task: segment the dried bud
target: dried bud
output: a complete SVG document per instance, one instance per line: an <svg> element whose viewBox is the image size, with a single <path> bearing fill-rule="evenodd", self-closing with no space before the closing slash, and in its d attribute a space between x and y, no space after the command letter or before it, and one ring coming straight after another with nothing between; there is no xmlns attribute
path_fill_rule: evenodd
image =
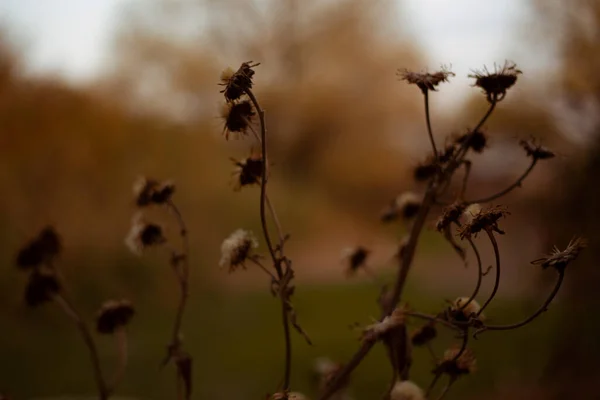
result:
<svg viewBox="0 0 600 400"><path fill-rule="evenodd" d="M27 305L31 307L35 307L44 303L52 300L53 296L61 291L61 286L59 281L55 274L51 272L43 272L38 270L34 270L29 277L25 292L25 300Z"/></svg>
<svg viewBox="0 0 600 400"><path fill-rule="evenodd" d="M235 178L234 189L238 192L242 187L256 184L260 184L262 175L263 165L263 159L261 155L255 155L253 154L245 159L239 161L234 159L231 160L236 166L234 173Z"/></svg>
<svg viewBox="0 0 600 400"><path fill-rule="evenodd" d="M379 339L383 335L393 329L405 323L405 307L397 307L392 313L391 315L387 316L381 321L370 325L364 328L362 338L365 341L371 341Z"/></svg>
<svg viewBox="0 0 600 400"><path fill-rule="evenodd" d="M247 134L248 129L251 129L251 124L255 114L253 106L249 100L244 100L238 102L224 103L222 110L221 115L225 122L224 121L223 133L225 134L225 138L228 139L231 132L244 135Z"/></svg>
<svg viewBox="0 0 600 400"><path fill-rule="evenodd" d="M223 93L227 101L230 102L234 101L240 98L246 91L251 89L253 84L252 79L255 73L256 72L252 69L260 64L258 63L253 64L252 61L242 63L238 70L234 72L231 68L228 68L221 73L221 85L226 87L220 92Z"/></svg>
<svg viewBox="0 0 600 400"><path fill-rule="evenodd" d="M437 174L440 168L436 160L432 158L428 158L427 160L421 163L415 167L413 174L415 180L419 182L429 181L432 178Z"/></svg>
<svg viewBox="0 0 600 400"><path fill-rule="evenodd" d="M346 269L348 274L352 274L356 272L359 268L366 266L366 260L371 252L371 251L366 248L362 246L357 246L355 247L347 248L342 251L342 260L346 265Z"/></svg>
<svg viewBox="0 0 600 400"><path fill-rule="evenodd" d="M401 80L405 80L410 84L414 84L418 86L424 94L429 90L436 91L436 87L443 82L448 82L448 78L456 75L443 66L441 70L432 74L428 73L418 73L404 69L398 70L397 74Z"/></svg>
<svg viewBox="0 0 600 400"><path fill-rule="evenodd" d="M396 200L396 204L401 216L405 219L411 219L415 217L418 213L420 209L422 202L422 197L412 192L405 192L399 196Z"/></svg>
<svg viewBox="0 0 600 400"><path fill-rule="evenodd" d="M455 143L463 146L468 149L469 148L478 153L482 152L486 146L487 142L487 137L483 132L479 131L472 132L468 132L464 134L459 136L455 139Z"/></svg>
<svg viewBox="0 0 600 400"><path fill-rule="evenodd" d="M139 177L134 184L133 190L137 206L142 207L148 206L154 204L161 205L169 202L175 190L175 186L173 182L169 181L162 182L152 179L148 179L144 177Z"/></svg>
<svg viewBox="0 0 600 400"><path fill-rule="evenodd" d="M466 322L477 315L481 309L481 307L477 301L473 300L469 301L470 297L459 297L451 304L450 311L453 318L458 321ZM478 316L478 319L483 320L484 318L483 314Z"/></svg>
<svg viewBox="0 0 600 400"><path fill-rule="evenodd" d="M541 265L545 269L549 267L556 268L559 272L563 272L567 265L577 258L579 254L587 245L587 241L582 238L578 237L571 240L564 251L560 251L556 246L553 248L551 253L544 257L533 261L530 263L537 265Z"/></svg>
<svg viewBox="0 0 600 400"><path fill-rule="evenodd" d="M22 269L30 269L38 267L44 264L49 264L61 252L61 246L60 239L53 227L48 226L41 231L38 235L24 246L18 253L16 259L16 265Z"/></svg>
<svg viewBox="0 0 600 400"><path fill-rule="evenodd" d="M245 261L250 257L253 250L258 247L258 241L252 232L242 229L238 229L223 241L221 248L221 259L219 265L222 267L228 267L230 273L241 267L245 267Z"/></svg>
<svg viewBox="0 0 600 400"><path fill-rule="evenodd" d="M133 218L132 226L128 235L125 240L126 244L133 253L137 255L141 255L144 249L154 246L162 244L167 241L163 234L163 228L159 225L145 222L141 213L137 213Z"/></svg>
<svg viewBox="0 0 600 400"><path fill-rule="evenodd" d="M436 225L436 229L440 232L444 231L448 227L453 223L458 223L460 218L464 214L467 207L464 203L457 202L448 206L443 209L443 213Z"/></svg>
<svg viewBox="0 0 600 400"><path fill-rule="evenodd" d="M423 390L417 385L411 381L406 380L404 381L397 381L393 387L390 393L390 400L426 400Z"/></svg>
<svg viewBox="0 0 600 400"><path fill-rule="evenodd" d="M473 86L481 88L486 95L488 102L500 101L506 96L506 91L516 83L518 75L523 72L516 68L515 63L505 62L504 66L500 69L495 65L493 73L489 72L485 66L483 70L473 72L475 73L468 76L477 80Z"/></svg>
<svg viewBox="0 0 600 400"><path fill-rule="evenodd" d="M426 344L432 340L437 336L437 330L435 327L435 322L431 321L422 326L416 330L411 334L411 343L415 346L422 346Z"/></svg>
<svg viewBox="0 0 600 400"><path fill-rule="evenodd" d="M549 159L555 157L554 152L536 143L532 140L522 140L518 142L525 150L528 156L534 158L532 159L538 160Z"/></svg>
<svg viewBox="0 0 600 400"><path fill-rule="evenodd" d="M491 207L485 210L482 210L475 214L470 214L472 219L469 221L467 220L459 229L459 234L462 239L469 238L474 235L476 235L482 230L487 230L496 232L500 234L505 234L498 226L498 220L508 214L506 210L500 207ZM463 215L468 218L467 212L470 211L468 207Z"/></svg>
<svg viewBox="0 0 600 400"><path fill-rule="evenodd" d="M96 324L96 328L99 333L106 334L112 334L118 329L127 325L135 313L135 311L131 303L127 300L115 301L117 300L109 300L103 304L97 314Z"/></svg>
<svg viewBox="0 0 600 400"><path fill-rule="evenodd" d="M442 359L438 364L433 373L443 373L448 375L453 379L455 379L462 375L470 374L476 371L476 359L471 349L465 349L459 356L460 349L456 347L446 350Z"/></svg>

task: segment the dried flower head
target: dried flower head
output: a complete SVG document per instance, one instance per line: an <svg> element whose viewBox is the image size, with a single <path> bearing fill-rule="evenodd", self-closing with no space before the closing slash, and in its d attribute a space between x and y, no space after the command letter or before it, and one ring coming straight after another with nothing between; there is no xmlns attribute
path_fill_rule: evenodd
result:
<svg viewBox="0 0 600 400"><path fill-rule="evenodd" d="M228 267L230 273L241 267L245 267L245 261L251 256L253 249L258 248L258 241L252 232L242 229L238 229L223 241L221 248L221 259L219 263L220 267Z"/></svg>
<svg viewBox="0 0 600 400"><path fill-rule="evenodd" d="M428 157L425 161L418 164L415 168L413 172L414 179L419 182L423 182L428 181L436 175L440 169L440 167L437 160L432 157Z"/></svg>
<svg viewBox="0 0 600 400"><path fill-rule="evenodd" d="M143 207L155 204L159 205L168 203L175 191L175 186L173 182L169 181L160 182L160 181L144 177L140 177L134 182L133 190L136 201L136 206Z"/></svg>
<svg viewBox="0 0 600 400"><path fill-rule="evenodd" d="M343 364L335 362L327 357L319 357L314 360L313 367L313 378L315 383L321 390L328 386L331 381L336 375L343 367ZM343 382L340 385L340 389L344 388L349 384L349 379L345 378Z"/></svg>
<svg viewBox="0 0 600 400"><path fill-rule="evenodd" d="M519 143L525 150L528 156L534 158L532 159L538 160L549 159L555 157L555 153L548 149L540 145L535 143L534 140L520 140Z"/></svg>
<svg viewBox="0 0 600 400"><path fill-rule="evenodd" d="M468 149L471 149L477 153L481 153L485 149L487 142L487 136L481 131L478 130L473 132L470 131L459 136L455 138L455 143L463 146Z"/></svg>
<svg viewBox="0 0 600 400"><path fill-rule="evenodd" d="M49 264L61 252L61 243L58 235L52 226L48 226L41 231L37 236L26 244L18 253L16 259L16 265L22 269L29 269L38 267L44 264Z"/></svg>
<svg viewBox="0 0 600 400"><path fill-rule="evenodd" d="M467 208L466 204L461 202L456 202L444 208L442 215L436 224L436 229L440 232L444 231L447 228L453 223L458 223L461 217Z"/></svg>
<svg viewBox="0 0 600 400"><path fill-rule="evenodd" d="M242 160L231 159L236 167L234 174L235 179L234 184L234 190L238 191L245 186L258 185L261 181L263 166L263 159L262 155L253 154Z"/></svg>
<svg viewBox="0 0 600 400"><path fill-rule="evenodd" d="M146 222L141 213L137 213L133 218L130 231L125 240L125 243L132 252L137 255L141 255L144 249L154 246L162 244L167 241L163 234L163 229L160 225Z"/></svg>
<svg viewBox="0 0 600 400"><path fill-rule="evenodd" d="M476 372L476 359L472 350L466 349L461 353L459 347L453 347L453 348L446 350L442 359L438 363L437 367L434 369L434 373L443 373L448 375L453 379L455 379L462 375L470 374Z"/></svg>
<svg viewBox="0 0 600 400"><path fill-rule="evenodd" d="M380 321L370 325L364 328L362 335L362 340L367 341L371 341L379 339L383 335L393 329L405 323L405 310L407 309L403 306L395 308L391 315L385 317Z"/></svg>
<svg viewBox="0 0 600 400"><path fill-rule="evenodd" d="M129 300L122 300L118 301L114 300L109 300L102 305L97 314L96 323L97 332L104 334L112 334L118 329L127 325L135 313L134 307Z"/></svg>
<svg viewBox="0 0 600 400"><path fill-rule="evenodd" d="M252 69L260 64L251 61L242 63L238 70L234 72L231 68L228 68L222 72L220 79L221 83L219 84L226 87L221 91L228 102L234 101L240 98L246 91L251 89L253 84L252 79L255 73L256 72Z"/></svg>
<svg viewBox="0 0 600 400"><path fill-rule="evenodd" d="M390 393L390 400L426 400L425 395L422 389L412 381L404 380L406 381L397 381L393 387Z"/></svg>
<svg viewBox="0 0 600 400"><path fill-rule="evenodd" d="M359 268L366 266L366 261L371 251L363 246L352 247L346 248L342 250L342 260L346 265L346 269L348 274L352 274L356 272Z"/></svg>
<svg viewBox="0 0 600 400"><path fill-rule="evenodd" d="M458 297L451 305L450 310L452 317L456 320L465 322L476 316L480 312L481 308L480 304L474 300L469 301L470 297ZM483 314L478 316L478 319L483 320L484 318Z"/></svg>
<svg viewBox="0 0 600 400"><path fill-rule="evenodd" d="M515 64L507 61L501 69L496 65L494 65L494 72L489 72L485 66L482 70L473 71L475 72L469 75L470 78L474 78L476 81L474 85L482 89L486 95L488 102L500 101L506 96L506 91L516 83L518 75L523 73L518 69L517 69Z"/></svg>
<svg viewBox="0 0 600 400"><path fill-rule="evenodd" d="M422 346L426 344L432 340L437 336L437 330L433 321L430 321L419 328L412 332L411 337L411 343L415 346Z"/></svg>
<svg viewBox="0 0 600 400"><path fill-rule="evenodd" d="M27 305L31 307L35 307L44 303L52 300L53 296L57 294L61 291L61 285L56 275L52 272L45 272L38 270L34 270L30 275L25 291L25 300Z"/></svg>
<svg viewBox="0 0 600 400"><path fill-rule="evenodd" d="M476 235L482 230L487 230L499 233L500 235L505 233L498 226L498 220L503 217L504 217L509 213L503 208L498 206L496 207L492 207L480 211L475 214L471 213L471 219L466 221L459 229L459 234L462 239L469 238L474 235ZM467 212L468 208L463 215L468 218Z"/></svg>
<svg viewBox="0 0 600 400"><path fill-rule="evenodd" d="M400 217L404 219L409 220L416 216L421 206L422 201L422 197L412 192L405 192L395 198L388 207L387 207L382 211L380 219L384 222L388 222L393 221Z"/></svg>
<svg viewBox="0 0 600 400"><path fill-rule="evenodd" d="M443 65L440 71L433 73L419 73L403 69L398 70L397 74L401 80L405 80L410 84L414 84L418 86L424 94L429 90L436 91L436 87L443 82L448 82L448 78L456 75Z"/></svg>
<svg viewBox="0 0 600 400"><path fill-rule="evenodd" d="M551 253L542 258L532 261L531 264L540 265L545 269L551 266L561 272L565 269L567 265L576 259L581 251L587 246L587 241L579 236L570 241L566 249L561 252L555 245L551 252Z"/></svg>
<svg viewBox="0 0 600 400"><path fill-rule="evenodd" d="M222 108L221 115L224 121L223 133L224 133L226 139L229 139L229 133L235 133L245 135L251 127L252 120L255 115L254 108L249 100L243 100L237 102L225 103Z"/></svg>

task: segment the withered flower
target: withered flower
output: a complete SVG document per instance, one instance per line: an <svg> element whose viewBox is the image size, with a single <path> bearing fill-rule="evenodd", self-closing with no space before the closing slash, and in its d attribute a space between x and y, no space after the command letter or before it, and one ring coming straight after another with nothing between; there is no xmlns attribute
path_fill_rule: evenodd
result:
<svg viewBox="0 0 600 400"><path fill-rule="evenodd" d="M534 158L532 159L538 160L549 159L555 157L555 153L548 149L540 145L535 143L534 140L520 140L519 143L525 150L528 156Z"/></svg>
<svg viewBox="0 0 600 400"><path fill-rule="evenodd" d="M576 259L581 251L587 246L587 241L579 236L570 241L566 249L561 251L555 246L552 250L552 252L544 257L533 261L531 263L536 265L540 265L545 269L551 266L561 272L565 269L568 264Z"/></svg>
<svg viewBox="0 0 600 400"><path fill-rule="evenodd" d="M465 322L469 321L473 316L474 318L481 309L480 304L476 301L474 299L469 302L468 303L469 297L458 297L452 304L450 308L450 312L453 318L458 321ZM483 314L478 316L479 321L484 319Z"/></svg>
<svg viewBox="0 0 600 400"><path fill-rule="evenodd" d="M482 132L478 130L473 132L468 132L459 136L455 139L455 143L465 146L465 148L469 148L478 153L482 153L485 148L487 143L487 139L486 135Z"/></svg>
<svg viewBox="0 0 600 400"><path fill-rule="evenodd" d="M354 274L358 269L366 266L366 261L371 251L363 246L357 246L355 247L346 248L342 252L342 260L346 265L346 269L348 274Z"/></svg>
<svg viewBox="0 0 600 400"><path fill-rule="evenodd" d="M219 263L220 267L228 267L230 273L240 267L245 268L245 261L251 256L253 249L258 248L258 241L252 232L242 229L238 229L223 241L221 248L221 259Z"/></svg>
<svg viewBox="0 0 600 400"><path fill-rule="evenodd" d="M390 400L426 400L425 395L422 389L412 381L405 380L403 381L397 381L393 387L391 391L389 396Z"/></svg>
<svg viewBox="0 0 600 400"><path fill-rule="evenodd" d="M52 226L48 226L41 231L37 236L26 244L18 253L16 259L16 266L22 269L30 269L38 267L44 264L51 263L54 258L60 253L62 246L58 235Z"/></svg>
<svg viewBox="0 0 600 400"><path fill-rule="evenodd" d="M169 181L160 182L160 181L144 177L140 177L134 182L133 190L137 206L142 207L148 206L154 204L159 205L168 203L175 191L175 186L173 182Z"/></svg>
<svg viewBox="0 0 600 400"><path fill-rule="evenodd" d="M496 207L491 207L485 210L482 210L472 216L471 220L467 222L459 228L459 232L461 239L469 238L483 230L487 230L499 233L500 234L505 234L498 226L498 220L503 217L509 214L504 208L498 206ZM462 214L466 216L466 212Z"/></svg>
<svg viewBox="0 0 600 400"><path fill-rule="evenodd" d="M112 334L118 329L127 325L135 313L134 308L130 301L126 300L117 301L115 300L109 300L102 305L97 314L96 323L96 328L99 333L106 334Z"/></svg>
<svg viewBox="0 0 600 400"><path fill-rule="evenodd" d="M385 222L392 221L400 217L406 220L409 220L415 217L419 212L422 202L422 197L412 192L405 192L395 198L389 206L382 213L381 220Z"/></svg>
<svg viewBox="0 0 600 400"><path fill-rule="evenodd" d="M398 70L397 74L401 80L405 80L410 84L414 84L418 86L424 94L429 90L436 91L436 87L443 82L448 82L448 78L456 75L443 66L440 71L433 73L419 73L403 69Z"/></svg>
<svg viewBox="0 0 600 400"><path fill-rule="evenodd" d="M393 310L391 315L387 316L380 321L370 325L364 328L361 339L364 341L371 341L379 339L383 335L389 331L405 323L405 312L406 308L404 306L400 306Z"/></svg>
<svg viewBox="0 0 600 400"><path fill-rule="evenodd" d="M516 83L518 75L523 72L516 68L516 64L507 61L502 68L499 69L497 65L494 66L494 72L489 72L485 66L482 70L477 70L472 74L468 75L469 78L474 78L476 81L474 85L482 89L486 95L488 102L500 101L506 96L506 91Z"/></svg>
<svg viewBox="0 0 600 400"><path fill-rule="evenodd" d="M428 181L438 172L440 168L436 160L432 158L428 158L428 159L421 163L416 166L413 173L414 179L419 182L423 182Z"/></svg>
<svg viewBox="0 0 600 400"><path fill-rule="evenodd" d="M233 132L244 135L247 134L247 130L251 127L252 120L255 114L253 106L249 100L244 100L237 102L225 103L222 108L221 115L224 120L223 132L226 139L229 139L229 134Z"/></svg>
<svg viewBox="0 0 600 400"><path fill-rule="evenodd" d="M457 223L467 207L465 203L457 202L444 208L442 215L436 224L436 229L440 232L442 232L453 223Z"/></svg>
<svg viewBox="0 0 600 400"><path fill-rule="evenodd" d="M255 73L253 68L261 64L250 61L242 63L238 70L234 72L231 68L226 69L221 75L221 85L226 87L220 92L223 93L227 101L230 102L234 101L240 98L247 90L251 89L253 84L252 79Z"/></svg>
<svg viewBox="0 0 600 400"><path fill-rule="evenodd" d="M163 234L163 229L160 225L146 222L141 213L137 213L133 218L130 231L125 240L125 243L132 252L137 255L141 255L144 249L154 246L162 244L167 241Z"/></svg>
<svg viewBox="0 0 600 400"><path fill-rule="evenodd" d="M242 160L231 159L236 167L234 174L235 179L234 186L234 190L238 191L245 186L250 186L256 184L260 184L262 175L263 165L263 160L262 155L253 154Z"/></svg>
<svg viewBox="0 0 600 400"><path fill-rule="evenodd" d="M51 272L43 272L35 269L30 275L25 291L25 300L27 305L31 307L35 307L44 303L52 300L53 296L61 291L61 285L56 275Z"/></svg>
<svg viewBox="0 0 600 400"><path fill-rule="evenodd" d="M412 332L411 337L411 343L415 346L421 346L425 345L432 340L437 336L437 330L433 321L430 321L419 328Z"/></svg>
<svg viewBox="0 0 600 400"><path fill-rule="evenodd" d="M455 347L445 351L444 355L434 370L434 373L441 373L449 375L451 379L455 379L462 375L470 374L476 371L476 359L471 349L465 349L460 356L456 357L460 351L459 347Z"/></svg>

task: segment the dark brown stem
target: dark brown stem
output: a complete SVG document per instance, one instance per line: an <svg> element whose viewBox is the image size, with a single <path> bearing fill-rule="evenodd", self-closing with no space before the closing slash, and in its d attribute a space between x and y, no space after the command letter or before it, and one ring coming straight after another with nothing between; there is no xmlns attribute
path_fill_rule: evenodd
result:
<svg viewBox="0 0 600 400"><path fill-rule="evenodd" d="M532 162L523 174L511 185L505 189L493 195L483 198L467 202L470 204L477 203L484 203L492 201L504 196L509 193L516 188L521 187L522 183L527 177L531 172L537 163L537 159L534 158Z"/></svg>
<svg viewBox="0 0 600 400"><path fill-rule="evenodd" d="M500 277L500 257L498 245L493 233L490 229L486 229L486 232L492 244L494 250L496 265L496 273L494 286L492 291L489 297L483 305L477 314L478 317L483 313L484 309L489 305L495 296L497 292L499 287Z"/></svg>
<svg viewBox="0 0 600 400"><path fill-rule="evenodd" d="M464 165L465 169L465 173L463 179L461 190L459 195L459 199L463 201L465 194L467 188L468 180L470 176L471 169L472 163L468 160L464 160L462 164Z"/></svg>
<svg viewBox="0 0 600 400"><path fill-rule="evenodd" d="M248 259L251 261L260 268L266 273L274 280L272 281L277 281L277 278L263 265L255 258L252 257Z"/></svg>
<svg viewBox="0 0 600 400"><path fill-rule="evenodd" d="M478 277L477 281L476 286L472 294L466 302L466 303L461 306L458 311L464 310L475 298L479 292L481 286L483 274L481 259L479 252L477 248L471 238L467 238L467 239L473 250L475 254L477 259L478 269Z"/></svg>
<svg viewBox="0 0 600 400"><path fill-rule="evenodd" d="M531 322L547 310L548 307L558 292L563 282L564 278L564 271L558 270L558 279L552 291L546 300L538 310L533 314L524 320L518 323L507 325L487 325L482 328L478 330L474 333L475 336L480 333L487 330L510 330L519 328Z"/></svg>
<svg viewBox="0 0 600 400"><path fill-rule="evenodd" d="M450 380L446 386L444 388L440 394L437 398L437 400L439 400L443 399L448 392L450 388L455 381L455 379L450 379Z"/></svg>
<svg viewBox="0 0 600 400"><path fill-rule="evenodd" d="M128 347L127 332L125 327L119 327L115 332L115 340L117 341L118 355L119 359L117 368L110 385L109 392L112 393L123 379L125 371L128 361Z"/></svg>
<svg viewBox="0 0 600 400"><path fill-rule="evenodd" d="M429 107L428 94L429 90L425 90L423 91L424 97L424 103L425 109L426 123L429 137L433 151L434 155L434 158L437 159L438 158L438 154L431 126Z"/></svg>
<svg viewBox="0 0 600 400"><path fill-rule="evenodd" d="M439 323L451 329L455 330L462 331L462 329L456 325L441 318L435 316L417 312L409 311L407 311L403 313L408 316L417 318L427 320L434 322ZM460 322L456 321L457 325Z"/></svg>
<svg viewBox="0 0 600 400"><path fill-rule="evenodd" d="M426 392L425 397L428 398L429 398L430 395L432 390L436 387L435 386L442 374L438 372L435 375Z"/></svg>
<svg viewBox="0 0 600 400"><path fill-rule="evenodd" d="M484 124L490 116L494 110L498 99L496 94L494 94L490 103L490 106L488 110L473 130L472 132L475 132L479 130Z"/></svg>
<svg viewBox="0 0 600 400"><path fill-rule="evenodd" d="M67 298L60 294L56 294L54 298L56 302L63 310L75 323L89 351L94 373L95 379L99 394L100 400L105 400L109 398L109 390L103 377L98 354L96 346L90 331L87 325L80 316L72 304Z"/></svg>
<svg viewBox="0 0 600 400"><path fill-rule="evenodd" d="M290 388L291 368L292 350L291 338L289 324L289 318L288 309L287 305L282 298L281 304L282 310L282 317L284 333L285 343L285 366L283 386L283 391L288 391Z"/></svg>

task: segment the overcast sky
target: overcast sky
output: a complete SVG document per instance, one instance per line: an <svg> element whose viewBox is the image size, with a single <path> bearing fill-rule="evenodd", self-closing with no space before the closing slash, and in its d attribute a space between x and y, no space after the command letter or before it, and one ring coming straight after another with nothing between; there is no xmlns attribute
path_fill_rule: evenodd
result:
<svg viewBox="0 0 600 400"><path fill-rule="evenodd" d="M525 1L519 0L485 1L475 0L398 0L398 10L403 16L402 20L417 42L423 46L428 57L428 67L433 70L441 64L451 64L458 80L464 79L471 69L508 59L518 61L520 66L526 69L536 60L523 58L522 50L513 46L519 35L515 30L526 14ZM30 70L57 73L75 81L91 79L101 70L108 51L116 16L128 0L1 0L0 5L0 21L7 21L11 27L16 27L20 39L25 39Z"/></svg>

